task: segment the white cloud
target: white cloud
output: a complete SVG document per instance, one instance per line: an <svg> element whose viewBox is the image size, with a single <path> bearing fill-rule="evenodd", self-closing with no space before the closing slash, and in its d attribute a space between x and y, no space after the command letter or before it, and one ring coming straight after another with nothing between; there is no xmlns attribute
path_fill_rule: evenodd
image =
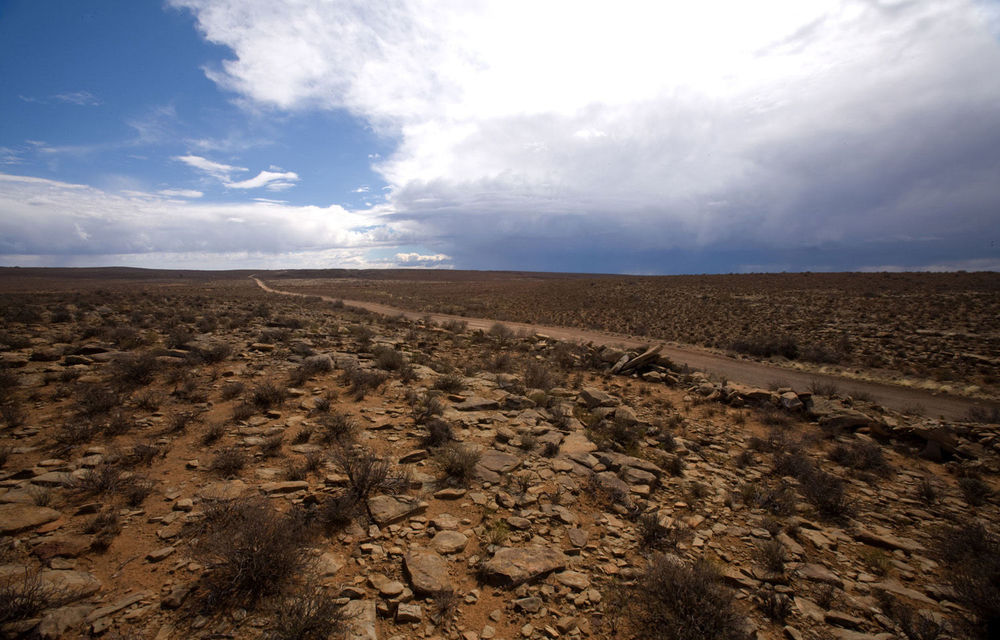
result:
<svg viewBox="0 0 1000 640"><path fill-rule="evenodd" d="M370 187L367 185L363 185L358 187L351 192L356 193L367 193L370 191Z"/></svg>
<svg viewBox="0 0 1000 640"><path fill-rule="evenodd" d="M81 106L97 106L103 103L100 99L89 91L74 91L54 95L53 98L60 101Z"/></svg>
<svg viewBox="0 0 1000 640"><path fill-rule="evenodd" d="M223 181L227 181L233 173L248 171L248 169L241 167L215 162L200 156L194 155L186 155L182 156L176 156L172 159L182 162L211 176Z"/></svg>
<svg viewBox="0 0 1000 640"><path fill-rule="evenodd" d="M299 180L299 176L294 172L283 172L261 171L257 176L243 181L235 182L223 182L227 187L237 189L251 189L265 187L269 190L276 191L286 189L292 186Z"/></svg>
<svg viewBox="0 0 1000 640"><path fill-rule="evenodd" d="M443 254L423 255L415 252L401 253L395 253L395 261L400 266L413 266L424 267L440 265L441 263L452 260L451 256Z"/></svg>
<svg viewBox="0 0 1000 640"><path fill-rule="evenodd" d="M158 194L169 197L194 198L200 198L204 195L202 191L187 189L166 189L158 191Z"/></svg>
<svg viewBox="0 0 1000 640"><path fill-rule="evenodd" d="M207 73L212 80L257 105L287 110L344 108L399 141L395 151L373 165L390 186L387 203L400 219L411 219L427 237L449 238L453 256L529 236L553 243L585 237L628 251L746 243L775 247L844 242L860 237L893 237L917 227L931 234L979 233L994 226L1000 195L994 183L1000 168L1000 52L993 15L973 0L896 3L851 0L671 3L627 2L374 2L349 0L304 6L296 0L171 0L172 5L190 8L207 40L230 47L235 56Z"/></svg>
<svg viewBox="0 0 1000 640"><path fill-rule="evenodd" d="M139 192L113 193L87 186L0 173L0 255L5 263L34 254L49 256L49 263L106 263L116 256L133 256L129 264L148 263L152 256L186 255L196 267L195 255L203 255L205 266L225 255L264 256L312 256L311 260L324 255L359 256L374 248L394 248L407 242L413 236L406 223L390 223L377 211L358 213L338 207L294 206L273 202L217 203L183 200L157 194Z"/></svg>

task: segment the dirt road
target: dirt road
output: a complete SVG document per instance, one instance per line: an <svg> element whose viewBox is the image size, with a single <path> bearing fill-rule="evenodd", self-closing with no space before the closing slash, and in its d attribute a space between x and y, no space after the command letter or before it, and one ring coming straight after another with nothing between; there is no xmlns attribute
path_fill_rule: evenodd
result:
<svg viewBox="0 0 1000 640"><path fill-rule="evenodd" d="M952 419L964 418L972 406L997 407L1000 403L969 399L912 388L851 379L832 375L798 371L758 362L736 359L689 347L664 345L661 353L678 363L686 364L693 369L716 375L741 384L766 388L777 382L798 390L806 390L813 382L835 385L843 394L867 394L884 406L897 410L909 410L919 407L925 416ZM544 334L560 340L605 345L621 345L627 347L645 347L653 341L604 332L572 328L535 325L504 321L504 325L516 331L522 329L534 333ZM345 305L391 316L403 316L412 320L428 317L438 323L450 320L464 321L469 328L487 330L495 324L496 320L432 313L413 312L377 303L344 299ZM308 294L273 289L257 278L250 276L265 291L276 294L304 297ZM318 296L327 301L342 300L327 296Z"/></svg>

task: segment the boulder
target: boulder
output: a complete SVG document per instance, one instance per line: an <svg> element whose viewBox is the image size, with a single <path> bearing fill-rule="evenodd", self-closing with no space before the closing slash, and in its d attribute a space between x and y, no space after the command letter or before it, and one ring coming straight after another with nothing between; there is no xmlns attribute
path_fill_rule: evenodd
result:
<svg viewBox="0 0 1000 640"><path fill-rule="evenodd" d="M447 561L434 550L422 547L412 547L404 556L404 565L412 586L415 592L422 595L434 595L454 590L450 580Z"/></svg>
<svg viewBox="0 0 1000 640"><path fill-rule="evenodd" d="M60 517L61 513L51 508L19 503L0 504L0 533L8 535L31 529L40 525L56 520Z"/></svg>
<svg viewBox="0 0 1000 640"><path fill-rule="evenodd" d="M423 512L427 508L428 504L416 498L404 495L378 495L368 499L368 508L372 517L378 525L391 524L417 513Z"/></svg>
<svg viewBox="0 0 1000 640"><path fill-rule="evenodd" d="M534 546L526 548L518 548L506 547L501 549L485 565L485 573L488 582L497 586L514 587L539 578L557 570L564 569L567 565L568 559L561 551L546 546Z"/></svg>

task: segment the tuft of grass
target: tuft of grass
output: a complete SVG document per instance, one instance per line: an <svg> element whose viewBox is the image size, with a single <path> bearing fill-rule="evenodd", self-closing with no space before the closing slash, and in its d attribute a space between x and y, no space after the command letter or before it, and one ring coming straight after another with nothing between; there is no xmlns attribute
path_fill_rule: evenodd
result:
<svg viewBox="0 0 1000 640"><path fill-rule="evenodd" d="M630 590L633 597L628 600L626 612L632 632L641 639L671 638L677 640L745 640L748 636L744 626L744 616L735 608L733 594L721 584L718 573L707 561L701 560L693 564L685 563L676 557L657 553L653 555L648 567Z"/></svg>
<svg viewBox="0 0 1000 640"><path fill-rule="evenodd" d="M43 611L61 606L80 598L83 594L67 588L60 588L47 584L42 581L38 572L25 567L23 572L13 573L0 579L0 627L37 617Z"/></svg>
<svg viewBox="0 0 1000 640"><path fill-rule="evenodd" d="M259 410L267 410L278 407L284 404L287 394L286 389L272 381L265 381L255 386L248 395L248 402Z"/></svg>
<svg viewBox="0 0 1000 640"><path fill-rule="evenodd" d="M234 477L247 465L247 456L243 450L234 446L221 449L216 455L211 464L211 469L219 473L225 477Z"/></svg>
<svg viewBox="0 0 1000 640"><path fill-rule="evenodd" d="M318 421L321 441L325 444L348 443L354 440L358 427L356 422L350 414L338 411L329 413L320 417Z"/></svg>
<svg viewBox="0 0 1000 640"><path fill-rule="evenodd" d="M332 595L322 590L300 588L296 593L280 599L274 607L271 623L265 635L266 640L325 640L335 634L342 635L344 627L344 619L342 607Z"/></svg>
<svg viewBox="0 0 1000 640"><path fill-rule="evenodd" d="M937 553L960 603L974 614L971 632L983 638L1000 638L1000 537L988 530L978 521L942 531L938 541Z"/></svg>
<svg viewBox="0 0 1000 640"><path fill-rule="evenodd" d="M450 442L454 439L454 435L452 425L444 420L435 418L428 421L425 426L427 430L427 434L423 437L422 442L423 446L429 448L435 448L440 447Z"/></svg>
<svg viewBox="0 0 1000 640"><path fill-rule="evenodd" d="M262 498L225 501L209 504L196 541L191 548L192 555L208 569L201 579L204 596L203 603L208 609L216 610L230 606L252 608L265 598L280 593L305 567L308 549L304 546L306 529L298 512L282 514Z"/></svg>
<svg viewBox="0 0 1000 640"><path fill-rule="evenodd" d="M434 381L433 389L448 393L457 393L463 391L466 387L465 379L462 375L455 373L442 375Z"/></svg>
<svg viewBox="0 0 1000 640"><path fill-rule="evenodd" d="M468 446L459 444L449 444L440 448L435 454L434 458L445 474L448 481L457 484L466 484L474 477L475 467L479 460L481 455L479 451Z"/></svg>

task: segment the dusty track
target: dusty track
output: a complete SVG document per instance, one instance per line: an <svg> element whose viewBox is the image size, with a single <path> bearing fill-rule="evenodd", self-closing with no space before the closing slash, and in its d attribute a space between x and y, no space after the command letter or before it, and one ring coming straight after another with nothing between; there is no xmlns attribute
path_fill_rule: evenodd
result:
<svg viewBox="0 0 1000 640"><path fill-rule="evenodd" d="M919 389L857 380L833 375L805 372L752 361L739 360L689 347L664 345L662 353L674 361L685 364L693 369L720 376L737 383L765 388L777 381L799 390L805 390L814 382L834 385L845 394L868 394L879 404L897 410L905 410L920 406L926 416L959 419L965 417L973 406L990 407L1000 406L996 403L934 393ZM504 325L515 330L523 329L530 332L544 334L559 340L607 345L622 345L628 347L644 347L654 341L603 332L573 328L536 325L503 321ZM403 316L412 320L428 317L436 322L455 320L465 322L469 328L487 330L495 324L496 320L432 313L413 312L377 303L343 299L345 305L386 315ZM273 289L256 277L250 276L262 289L270 293L301 297L312 295ZM327 296L318 296L327 301L342 300Z"/></svg>

